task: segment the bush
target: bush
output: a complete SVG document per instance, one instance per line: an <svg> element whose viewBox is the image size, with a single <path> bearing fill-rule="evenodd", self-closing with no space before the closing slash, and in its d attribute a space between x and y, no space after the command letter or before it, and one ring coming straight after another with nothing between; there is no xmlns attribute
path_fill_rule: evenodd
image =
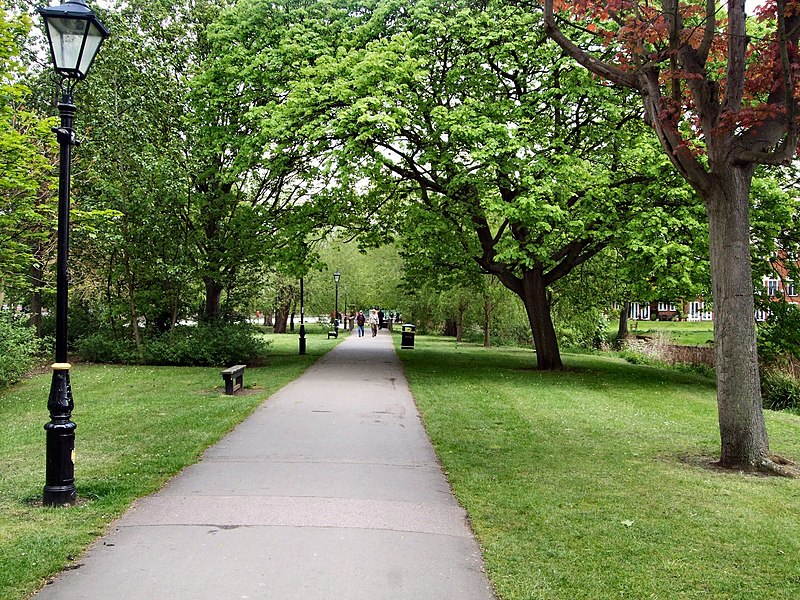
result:
<svg viewBox="0 0 800 600"><path fill-rule="evenodd" d="M143 345L143 359L146 364L167 365L188 365L205 366L243 364L250 364L265 359L269 348L269 343L257 334L255 328L244 325L200 325L192 327L181 327L160 336Z"/></svg>
<svg viewBox="0 0 800 600"><path fill-rule="evenodd" d="M109 331L98 332L79 341L78 349L83 359L94 362L182 366L229 366L235 364L252 364L265 360L270 343L258 335L256 328L245 324L237 325L221 324L178 327L170 332L143 338L141 353L137 353L133 340L120 339Z"/></svg>
<svg viewBox="0 0 800 600"><path fill-rule="evenodd" d="M568 313L560 309L555 319L556 333L558 338L559 346L562 350L592 350L599 349L606 341L608 333L608 321L599 310L592 308L581 308Z"/></svg>
<svg viewBox="0 0 800 600"><path fill-rule="evenodd" d="M675 369L679 371L703 376L715 380L716 374L715 368L707 364L700 362L695 363L689 362L678 362L673 365Z"/></svg>
<svg viewBox="0 0 800 600"><path fill-rule="evenodd" d="M17 381L32 367L34 355L39 348L39 342L35 336L35 330L14 315L3 311L0 315L0 387L4 387Z"/></svg>
<svg viewBox="0 0 800 600"><path fill-rule="evenodd" d="M126 339L120 339L113 331L106 329L77 340L76 346L81 359L91 362L119 364L136 364L139 360L134 341Z"/></svg>
<svg viewBox="0 0 800 600"><path fill-rule="evenodd" d="M787 361L800 359L800 311L792 304L785 302L770 302L769 307L770 314L768 320L758 326L758 351L763 363L769 365Z"/></svg>
<svg viewBox="0 0 800 600"><path fill-rule="evenodd" d="M67 343L70 351L76 350L79 340L92 336L99 330L107 327L107 323L101 322L99 315L82 305L78 301L69 303L68 312L68 336ZM42 316L42 332L45 337L55 339L56 323L55 309L48 314Z"/></svg>
<svg viewBox="0 0 800 600"><path fill-rule="evenodd" d="M788 374L775 370L768 370L762 374L761 381L762 403L764 408L774 410L796 410L800 409L800 381Z"/></svg>

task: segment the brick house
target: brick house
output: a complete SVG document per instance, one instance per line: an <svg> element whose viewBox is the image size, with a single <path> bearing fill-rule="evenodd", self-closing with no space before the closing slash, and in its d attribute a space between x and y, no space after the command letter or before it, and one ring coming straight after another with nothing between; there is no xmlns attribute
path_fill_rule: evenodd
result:
<svg viewBox="0 0 800 600"><path fill-rule="evenodd" d="M687 321L713 321L713 312L706 309L704 301L701 297L694 300L683 303L682 310L678 311L678 302L656 301L648 303L631 302L628 317L632 320L655 320L664 321L673 320L681 317ZM800 287L796 287L792 279L784 257L779 257L772 261L773 275L762 277L762 285L769 298L774 301L782 300L800 306ZM757 322L766 320L768 311L762 310L757 310L755 315ZM800 260L795 263L800 267Z"/></svg>

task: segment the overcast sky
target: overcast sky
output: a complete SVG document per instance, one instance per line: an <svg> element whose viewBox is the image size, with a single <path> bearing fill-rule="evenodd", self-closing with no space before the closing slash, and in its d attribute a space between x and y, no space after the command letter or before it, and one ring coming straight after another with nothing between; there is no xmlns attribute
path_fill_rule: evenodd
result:
<svg viewBox="0 0 800 600"><path fill-rule="evenodd" d="M746 10L749 14L753 12L753 8L762 4L763 4L763 0L745 0L745 4Z"/></svg>

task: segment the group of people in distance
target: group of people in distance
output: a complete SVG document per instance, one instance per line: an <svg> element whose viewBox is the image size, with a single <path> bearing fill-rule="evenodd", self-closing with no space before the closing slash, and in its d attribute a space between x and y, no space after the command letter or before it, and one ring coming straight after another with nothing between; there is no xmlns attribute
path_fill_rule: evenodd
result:
<svg viewBox="0 0 800 600"><path fill-rule="evenodd" d="M386 326L385 313L379 309L371 309L368 315L365 315L363 310L359 310L356 314L354 319L355 323L353 323L353 316L350 317L351 330L355 324L359 338L365 336L365 327L367 323L370 325L372 337L375 337L380 329ZM388 318L392 320L399 319L399 314L395 313L390 313ZM345 323L347 323L347 317L345 317Z"/></svg>
<svg viewBox="0 0 800 600"><path fill-rule="evenodd" d="M401 318L399 312L393 312L385 313L382 309L374 308L369 310L368 315L361 310L343 314L341 312L336 315L332 312L330 317L343 326L343 329L351 331L356 328L359 337L365 336L365 326L369 324L373 337L377 336L378 330L388 326L391 329L391 322L399 322Z"/></svg>

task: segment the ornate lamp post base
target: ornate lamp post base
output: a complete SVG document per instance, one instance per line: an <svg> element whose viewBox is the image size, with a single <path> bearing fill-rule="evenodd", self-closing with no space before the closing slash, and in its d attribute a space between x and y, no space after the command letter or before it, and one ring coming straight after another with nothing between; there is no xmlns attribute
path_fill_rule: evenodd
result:
<svg viewBox="0 0 800 600"><path fill-rule="evenodd" d="M77 499L74 481L75 423L71 421L71 413L74 407L69 372L71 366L67 363L55 363L53 367L53 375L48 403L51 419L44 427L46 434L46 482L43 495L43 505L48 506L73 505Z"/></svg>

